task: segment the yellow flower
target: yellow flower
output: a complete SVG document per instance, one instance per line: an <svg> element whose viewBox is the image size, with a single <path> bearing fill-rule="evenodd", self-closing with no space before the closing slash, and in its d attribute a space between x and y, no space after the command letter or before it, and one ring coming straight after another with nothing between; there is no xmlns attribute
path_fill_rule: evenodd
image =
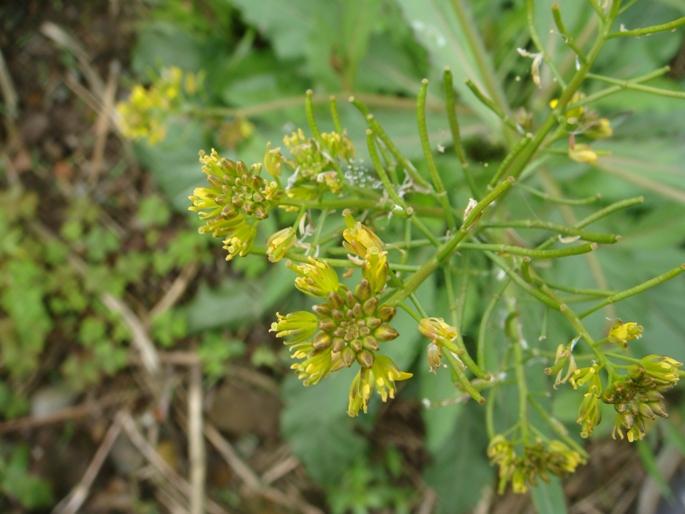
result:
<svg viewBox="0 0 685 514"><path fill-rule="evenodd" d="M373 293L378 293L382 291L386 285L388 273L387 253L378 251L376 248L372 247L368 251L362 267L362 274L369 284Z"/></svg>
<svg viewBox="0 0 685 514"><path fill-rule="evenodd" d="M624 322L617 321L611 328L608 335L609 342L625 347L627 347L628 342L642 337L643 331L643 327L635 322Z"/></svg>
<svg viewBox="0 0 685 514"><path fill-rule="evenodd" d="M299 275L295 280L295 287L302 292L309 295L323 297L337 290L339 286L339 280L337 274L330 265L321 260L309 257L307 263L300 263L296 264L290 263L289 267Z"/></svg>
<svg viewBox="0 0 685 514"><path fill-rule="evenodd" d="M393 362L390 358L382 355L376 355L372 366L360 369L353 381L349 392L348 405L348 415L353 417L357 415L360 409L367 413L368 403L372 390L374 388L384 403L395 397L396 389L395 382L406 380L412 377L411 373L399 371Z"/></svg>
<svg viewBox="0 0 685 514"><path fill-rule="evenodd" d="M422 318L418 326L419 331L428 338L439 345L441 343L454 341L457 337L458 333L456 328L446 323L443 318L432 317L430 318Z"/></svg>
<svg viewBox="0 0 685 514"><path fill-rule="evenodd" d="M256 226L246 223L244 223L237 227L224 241L223 247L227 252L226 260L229 261L238 256L244 256L248 254L252 246L256 233Z"/></svg>
<svg viewBox="0 0 685 514"><path fill-rule="evenodd" d="M582 438L586 438L590 436L595 428L601 420L600 401L601 390L597 384L599 381L599 377L595 376L596 382L589 386L588 390L583 396L579 409L578 417L576 421L581 427L580 434Z"/></svg>
<svg viewBox="0 0 685 514"><path fill-rule="evenodd" d="M567 123L574 125L578 123L585 113L585 109L582 105L573 109L566 110L564 116L566 119ZM568 103L567 106L580 101L584 98L584 94L580 92L576 92ZM559 101L557 98L550 100L549 104L552 109L556 109L558 105Z"/></svg>
<svg viewBox="0 0 685 514"><path fill-rule="evenodd" d="M281 230L273 234L268 238L267 243L266 254L270 262L277 262L281 260L292 246L294 244L296 237L296 229L289 227Z"/></svg>
<svg viewBox="0 0 685 514"><path fill-rule="evenodd" d="M569 146L568 152L568 156L573 160L580 163L591 164L595 164L598 159L598 155L589 145L585 144L576 144L572 147Z"/></svg>
<svg viewBox="0 0 685 514"><path fill-rule="evenodd" d="M370 228L355 220L349 211L343 212L347 228L343 229L343 246L351 253L363 259L365 259L369 250L373 248L378 253L384 252L384 246L381 240Z"/></svg>
<svg viewBox="0 0 685 514"><path fill-rule="evenodd" d="M569 382L574 389L578 389L578 388L583 386L592 380L596 377L600 369L600 367L597 363L589 367L579 368L574 371L569 378Z"/></svg>
<svg viewBox="0 0 685 514"><path fill-rule="evenodd" d="M284 316L279 313L276 314L277 320L271 324L270 331L275 333L276 337L286 339L288 343L299 342L311 339L318 327L318 320L316 315L307 311L296 311L298 312L289 313Z"/></svg>

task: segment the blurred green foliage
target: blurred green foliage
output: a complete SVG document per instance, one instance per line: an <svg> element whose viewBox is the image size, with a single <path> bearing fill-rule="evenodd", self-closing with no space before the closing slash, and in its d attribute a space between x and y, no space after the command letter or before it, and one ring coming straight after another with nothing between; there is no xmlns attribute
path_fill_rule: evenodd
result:
<svg viewBox="0 0 685 514"><path fill-rule="evenodd" d="M303 111L299 108L269 109L270 102L288 99L311 86L317 93L374 93L393 99L414 95L421 77L437 78L446 64L452 69L463 110L463 129L472 158L482 163L472 171L480 182L489 176L488 162L500 158L503 147L497 119L465 88L464 79L483 80L448 1L382 0L264 2L213 0L194 10L182 2L161 2L141 26L133 63L139 77L164 66L177 65L189 71L206 73L205 106L226 108L206 125L188 119L173 126L166 141L157 146L140 148L141 158L179 209L186 205L183 199L197 181L196 148L221 147L224 154L249 162L259 161L266 141L278 142L287 129L303 123ZM613 121L615 137L597 146L610 154L595 169L549 154L543 164L565 195L578 197L601 193L604 203L635 195L646 195L645 205L599 222L596 229L626 235L621 244L599 253L601 272L612 289L626 288L685 259L685 178L682 164L685 160L685 111L680 103L627 91L599 101L596 109ZM379 506L385 490L380 484L372 496L365 492L366 484L384 480L382 468L359 468L371 451L363 435L372 427L378 408L366 420L347 420L342 408L350 378L341 373L313 389L304 389L293 379L285 379L282 433L314 479L326 487L346 478L346 490L328 497L335 512L360 512ZM423 478L439 492L441 513L463 512L473 506L493 474L485 459L482 413L468 405L435 406L453 389L419 367L419 383L405 393L434 404L423 411L427 448L432 457ZM530 46L523 1L473 2L472 23L482 31L501 94L516 108L538 109L555 96L554 82L546 80L544 90L537 90L529 78L530 63L513 50ZM228 278L226 289L202 290L191 304L191 329L253 322L276 306L290 307L301 300L282 298L280 271L272 269L275 280ZM641 350L685 357L681 336L685 333L685 284L681 279L619 306L620 317L641 320L649 337L638 343ZM668 64L682 42L682 33L609 43L598 64L596 73L629 78ZM420 162L413 109L373 107L374 112L408 156ZM523 306L525 336L553 349L569 332L556 318L545 321L540 331L541 308L533 302ZM536 2L535 26L563 72L573 69L574 61L554 32L549 1ZM683 15L683 7L666 1L637 5L620 20L629 27L646 25ZM563 222L568 213L519 191L511 217L538 217ZM589 273L584 259L562 259L554 269L554 281L595 288L598 277ZM493 282L488 288L468 291L464 328L467 341L497 283ZM586 2L564 2L560 9L575 34L594 22ZM561 512L558 481L535 489L532 497L541 512ZM410 365L417 358L418 341L394 342L391 350L400 367ZM451 157L437 156L446 184L465 200L469 197L460 176L449 173ZM230 124L245 118L256 128L249 136L228 141L221 136ZM354 142L363 137L363 121L343 106L340 112ZM445 292L440 284L427 283L421 292L440 315ZM574 423L577 405L566 404L563 390L552 407L560 419ZM433 143L441 144L448 140L445 122L434 116L429 118ZM506 343L494 326L488 352L500 352ZM685 84L682 78L660 78L655 85L676 88ZM572 214L579 219L592 210L578 206ZM599 330L604 320L596 314L590 324ZM255 290L259 302L243 302ZM541 391L545 378L539 372L538 387ZM530 184L541 189L540 178ZM439 98L431 89L429 101ZM242 303L241 316L234 316Z"/></svg>
<svg viewBox="0 0 685 514"><path fill-rule="evenodd" d="M144 197L131 221L134 233L143 235L143 247L127 246L127 236L109 227L101 206L87 198L71 199L56 231L60 239L46 239L33 223L39 199L33 193L8 189L0 197L0 329L3 374L0 383L0 413L9 418L28 412L29 404L20 386L35 369L50 340L69 337L69 351L55 377L79 391L115 373L127 364L129 330L100 301L101 295L145 291L137 286L167 279L176 271L194 263L210 263L209 241L197 234L190 221L175 229L189 193L202 179L196 157L199 148L218 147L224 154L246 161L260 161L267 141L278 143L287 129L304 124L304 112L296 98L311 86L318 93L378 95L390 101L390 109L380 102L372 110L409 157L422 167L413 107L400 101L414 95L421 77L437 78L446 64L454 70L468 152L477 163L473 172L481 184L492 174L488 165L501 157L504 147L497 120L464 86L464 78L483 81L448 0L290 0L146 1L132 58L130 84L152 80L161 68L172 66L205 75L198 108L217 113L207 121L188 113L177 113L169 123L165 139L156 145L136 144L136 155L164 194ZM611 155L592 168L549 154L543 166L567 196L601 195L606 204L628 196L645 195L645 205L601 221L595 229L625 235L620 244L599 253L601 272L612 289L623 289L685 260L685 109L678 102L627 91L600 100L595 107L613 121L615 137L596 146ZM373 403L369 417L350 420L343 410L351 377L344 371L313 389L305 389L291 376L283 382L281 432L312 478L327 492L331 513L363 513L385 508L399 513L410 511L417 495L405 474L401 452L371 447L370 437L381 408ZM199 336L198 351L209 381L219 380L231 360L246 354L245 342L225 332L237 333L265 320L275 310L303 306L302 298L288 296L292 276L280 266L265 272L264 261L254 256L222 269L222 281L200 281L190 300L151 319L151 335L162 348L176 347L191 336ZM482 410L456 402L448 376L432 376L417 359L421 350L411 317L400 312L395 326L402 335L389 352L401 369L416 368L418 378L402 395L431 405L421 411L428 459L422 479L439 493L439 513L461 513L473 507L494 476L486 457ZM515 109L535 110L556 96L554 85L537 90L529 78L530 63L513 50L529 46L523 1L472 2L472 23L480 28L501 92ZM642 353L663 353L685 360L685 281L678 280L623 303L617 311L622 319L639 319L649 337L635 344ZM668 64L684 41L681 33L610 42L600 59L596 73L629 78ZM28 471L26 447L0 452L0 487L29 509L50 503L49 486ZM568 328L552 318L539 329L543 311L532 301L521 309L525 336L551 350L569 335ZM685 7L676 1L640 2L620 20L631 28L685 15ZM553 26L548 0L540 0L534 22L564 71L576 65L558 38L548 36ZM468 290L463 327L469 345L487 301L499 285L494 279L485 288ZM585 259L559 260L552 281L596 288L597 275L590 274ZM562 222L569 213L520 192L511 217L538 217ZM565 505L558 481L535 488L532 499L540 512L562 512ZM592 19L586 1L561 3L567 25L580 34ZM469 195L461 176L451 172L452 156L440 155L436 160L448 186L465 205ZM418 296L439 315L445 315L445 287L435 280L422 285ZM562 421L574 424L577 406L562 390L553 403L540 399ZM341 116L355 143L363 139L365 122L350 108L341 107ZM429 116L432 142L439 145L450 140L445 119ZM278 368L278 356L265 346L252 355L252 365ZM502 352L507 343L494 321L487 352ZM654 85L683 89L683 71L679 76L658 79ZM69 263L74 253L87 264L85 279ZM572 215L580 219L592 210L574 206ZM605 320L596 314L591 322L598 331ZM540 363L537 386L541 392L544 379ZM430 90L429 101L439 102L439 92ZM515 405L505 390L501 403ZM504 408L497 416L512 417Z"/></svg>

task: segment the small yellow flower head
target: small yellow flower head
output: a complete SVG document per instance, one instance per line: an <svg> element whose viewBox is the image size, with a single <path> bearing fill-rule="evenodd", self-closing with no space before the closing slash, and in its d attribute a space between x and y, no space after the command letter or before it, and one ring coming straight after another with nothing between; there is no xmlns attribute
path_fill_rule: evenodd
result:
<svg viewBox="0 0 685 514"><path fill-rule="evenodd" d="M382 355L376 355L373 364L370 368L363 368L358 372L353 381L349 392L348 405L348 415L355 417L360 411L367 412L368 404L372 389L375 389L383 402L387 402L390 399L394 398L396 390L395 382L409 379L412 375L411 373L399 371L393 362L390 358Z"/></svg>
<svg viewBox="0 0 685 514"><path fill-rule="evenodd" d="M430 318L422 318L418 326L419 331L426 337L438 345L445 342L450 342L456 339L458 335L457 329L454 327L446 323L443 318L432 317Z"/></svg>
<svg viewBox="0 0 685 514"><path fill-rule="evenodd" d="M599 364L595 364L589 367L579 368L574 371L569 378L569 382L574 389L581 387L588 383L596 377L599 372L600 368Z"/></svg>
<svg viewBox="0 0 685 514"><path fill-rule="evenodd" d="M362 275L368 282L374 294L381 292L384 288L386 284L388 275L388 271L387 252L380 252L374 246L368 250L362 268Z"/></svg>
<svg viewBox="0 0 685 514"><path fill-rule="evenodd" d="M223 247L227 252L226 260L231 261L234 257L247 255L253 244L256 233L256 225L245 223L240 225L224 240Z"/></svg>
<svg viewBox="0 0 685 514"><path fill-rule="evenodd" d="M270 148L270 145L268 145L263 159L263 163L264 167L269 174L274 178L278 178L280 175L283 158L280 148Z"/></svg>
<svg viewBox="0 0 685 514"><path fill-rule="evenodd" d="M585 144L576 144L572 147L569 146L568 152L568 156L573 160L580 163L591 164L595 164L598 159L598 155L589 145Z"/></svg>
<svg viewBox="0 0 685 514"><path fill-rule="evenodd" d="M631 367L630 372L631 379L636 383L640 384L641 387L659 391L664 391L669 389L676 385L679 381L682 363L670 357L661 355L657 355L651 354L640 359L640 363Z"/></svg>
<svg viewBox="0 0 685 514"><path fill-rule="evenodd" d="M335 194L341 191L343 184L337 172L335 171L326 171L318 174L316 177L317 182L326 186L328 190Z"/></svg>
<svg viewBox="0 0 685 514"><path fill-rule="evenodd" d="M580 106L573 109L567 110L564 114L567 123L571 125L577 125L581 119L586 112L584 106ZM580 92L576 92L573 96L571 100L568 105L581 101L585 95ZM552 99L549 104L552 109L556 109L559 103L559 99Z"/></svg>
<svg viewBox="0 0 685 514"><path fill-rule="evenodd" d="M298 275L294 282L297 289L306 294L313 296L325 297L330 293L335 292L339 286L339 281L338 276L331 266L323 261L310 257L306 263L289 264L289 267Z"/></svg>
<svg viewBox="0 0 685 514"><path fill-rule="evenodd" d="M118 104L116 108L122 133L125 137L133 139L145 139L151 144L155 144L163 139L167 133L164 126L168 117L178 110L181 104L181 88L183 71L175 66L164 70L148 89L140 85L134 86L128 99Z"/></svg>
<svg viewBox="0 0 685 514"><path fill-rule="evenodd" d="M289 313L284 316L279 313L276 314L277 320L271 324L270 331L275 333L276 337L285 339L287 344L303 342L312 338L318 327L318 319L315 314L307 311L296 311L298 312Z"/></svg>
<svg viewBox="0 0 685 514"><path fill-rule="evenodd" d="M245 255L251 246L256 230L256 222L267 217L280 192L275 183L268 183L259 176L260 165L248 167L241 161L232 161L221 157L213 149L210 154L200 153L203 173L207 176L208 187L197 187L189 198L191 202L189 210L197 212L204 224L200 229L200 233L209 233L216 237L222 237L229 252L229 260L236 255Z"/></svg>
<svg viewBox="0 0 685 514"><path fill-rule="evenodd" d="M267 241L266 255L269 261L274 263L281 260L293 245L296 239L296 231L293 227L288 227L278 231L270 236Z"/></svg>
<svg viewBox="0 0 685 514"><path fill-rule="evenodd" d="M321 135L321 139L323 146L324 153L328 155L331 159L339 159L347 161L354 157L354 147L350 139L345 133L331 132L323 132Z"/></svg>
<svg viewBox="0 0 685 514"><path fill-rule="evenodd" d="M541 474L545 478L545 473L548 472L558 476L574 473L577 467L585 462L585 458L579 453L568 446L564 443L558 440L552 440L547 443L545 461L542 465L543 468Z"/></svg>
<svg viewBox="0 0 685 514"><path fill-rule="evenodd" d="M331 372L335 370L331 352L323 351L325 352L317 352L313 353L302 361L292 364L290 368L297 372L298 377L305 386L315 385L322 379Z"/></svg>
<svg viewBox="0 0 685 514"><path fill-rule="evenodd" d="M584 395L579 408L577 422L581 427L580 437L586 438L590 436L595 428L601 420L600 402L601 390L601 383L599 377L596 374L587 391Z"/></svg>
<svg viewBox="0 0 685 514"><path fill-rule="evenodd" d="M349 210L343 212L347 228L343 229L343 245L350 253L359 257L365 259L369 250L373 248L378 253L384 252L384 245L380 238L368 227L359 222L354 220Z"/></svg>
<svg viewBox="0 0 685 514"><path fill-rule="evenodd" d="M635 322L624 322L617 321L611 328L608 335L608 338L610 342L626 348L629 341L635 340L641 338L643 333L643 327Z"/></svg>

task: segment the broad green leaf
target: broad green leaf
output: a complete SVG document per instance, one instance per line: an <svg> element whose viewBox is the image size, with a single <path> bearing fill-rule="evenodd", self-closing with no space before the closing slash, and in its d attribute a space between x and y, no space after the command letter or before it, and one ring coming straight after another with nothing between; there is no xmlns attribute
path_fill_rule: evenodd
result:
<svg viewBox="0 0 685 514"><path fill-rule="evenodd" d="M567 511L565 496L559 477L551 476L548 482L540 482L531 489L531 495L533 502L538 514L565 514Z"/></svg>
<svg viewBox="0 0 685 514"><path fill-rule="evenodd" d="M438 497L437 514L460 514L470 510L476 504L487 487L492 483L493 472L485 456L487 441L483 428L482 409L472 404L467 404L461 411L450 435L439 450L434 453L432 463L424 470L424 478L427 484L435 490Z"/></svg>
<svg viewBox="0 0 685 514"><path fill-rule="evenodd" d="M281 420L283 434L295 455L302 461L312 478L323 485L332 485L339 481L345 472L367 449L367 443L354 429L354 420L346 415L347 395L355 370L346 369L329 376L317 385L306 388L292 375L285 381L282 394L285 404Z"/></svg>
<svg viewBox="0 0 685 514"><path fill-rule="evenodd" d="M494 114L479 102L466 86L465 82L468 78L478 85L482 91L487 91L483 75L469 45L464 31L460 24L450 1L446 0L398 0L407 21L414 30L417 38L425 47L428 51L431 59L434 77L439 78L444 66L449 66L454 74L454 81L455 87L460 94L460 100L470 107L490 128L500 128L500 122Z"/></svg>
<svg viewBox="0 0 685 514"><path fill-rule="evenodd" d="M267 313L271 314L277 302L283 298L292 288L292 274L282 266L276 266L257 280L242 280L238 278L227 278L217 289L210 289L206 286L201 286L195 298L185 306L185 313L188 319L188 332L198 332L212 328L223 326L233 327L246 325L262 317Z"/></svg>

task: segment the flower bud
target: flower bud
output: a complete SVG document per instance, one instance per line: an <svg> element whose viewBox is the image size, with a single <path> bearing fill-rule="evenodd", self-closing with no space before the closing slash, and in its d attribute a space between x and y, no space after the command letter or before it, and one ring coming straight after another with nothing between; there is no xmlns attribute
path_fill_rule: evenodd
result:
<svg viewBox="0 0 685 514"><path fill-rule="evenodd" d="M458 333L456 328L446 323L443 318L432 317L430 318L423 318L418 325L419 331L426 337L436 343L439 344L446 342L450 342L457 338Z"/></svg>
<svg viewBox="0 0 685 514"><path fill-rule="evenodd" d="M379 251L376 247L372 247L368 249L362 269L362 273L364 277L368 282L373 293L379 293L384 289L387 279L388 270L387 253Z"/></svg>
<svg viewBox="0 0 685 514"><path fill-rule="evenodd" d="M379 253L383 253L383 243L377 235L368 227L357 221L355 221L349 211L344 211L344 215L347 228L343 230L343 245L349 252L365 260L368 250L373 248Z"/></svg>
<svg viewBox="0 0 685 514"><path fill-rule="evenodd" d="M293 227L288 227L278 231L270 236L267 241L267 247L266 251L267 257L270 262L277 262L281 260L292 246L294 244L296 237L296 231Z"/></svg>
<svg viewBox="0 0 685 514"><path fill-rule="evenodd" d="M325 297L330 293L334 293L339 288L339 282L337 274L326 262L310 257L307 262L295 264L290 263L289 267L299 275L295 280L295 285L297 289L306 294L314 296Z"/></svg>
<svg viewBox="0 0 685 514"><path fill-rule="evenodd" d="M580 163L591 164L595 164L598 159L598 155L589 145L585 144L576 144L572 147L569 147L568 152L568 156L573 160Z"/></svg>

